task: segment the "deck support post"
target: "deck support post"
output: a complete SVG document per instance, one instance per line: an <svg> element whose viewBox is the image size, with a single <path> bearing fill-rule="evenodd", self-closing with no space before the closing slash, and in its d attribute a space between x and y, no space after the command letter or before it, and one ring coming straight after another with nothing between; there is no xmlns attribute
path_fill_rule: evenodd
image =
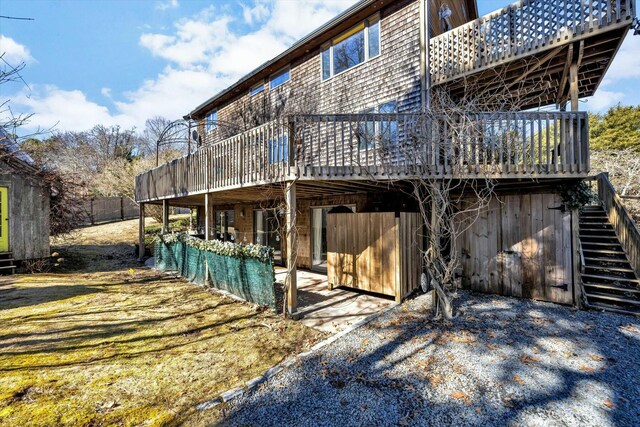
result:
<svg viewBox="0 0 640 427"><path fill-rule="evenodd" d="M210 240L212 224L212 219L211 198L209 193L205 193L204 220L204 240Z"/></svg>
<svg viewBox="0 0 640 427"><path fill-rule="evenodd" d="M169 207L168 200L164 199L162 201L162 227L161 234L167 234L169 231Z"/></svg>
<svg viewBox="0 0 640 427"><path fill-rule="evenodd" d="M287 274L286 278L287 294L287 308L288 314L295 319L297 316L297 268L296 264L297 256L297 240L296 215L296 186L295 182L287 182L285 191L286 211L287 262Z"/></svg>
<svg viewBox="0 0 640 427"><path fill-rule="evenodd" d="M139 203L139 230L138 253L138 262L142 262L144 258L145 250L144 232L145 230L145 207L144 203Z"/></svg>
<svg viewBox="0 0 640 427"><path fill-rule="evenodd" d="M212 224L212 217L211 200L212 198L209 193L205 193L205 205L204 210L205 214L204 231L204 240L206 241L210 240ZM204 264L205 272L205 278L204 283L205 287L211 285L210 281L209 266L205 260Z"/></svg>
<svg viewBox="0 0 640 427"><path fill-rule="evenodd" d="M578 64L575 60L570 66L570 86L569 90L571 103L571 111L575 112L579 111L579 104L578 73Z"/></svg>

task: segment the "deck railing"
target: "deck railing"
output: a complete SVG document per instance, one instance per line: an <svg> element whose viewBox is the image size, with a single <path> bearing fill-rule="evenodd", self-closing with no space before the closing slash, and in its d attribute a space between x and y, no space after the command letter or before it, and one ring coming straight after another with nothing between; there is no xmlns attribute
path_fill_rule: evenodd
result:
<svg viewBox="0 0 640 427"><path fill-rule="evenodd" d="M430 62L432 83L439 84L537 52L568 41L580 39L585 34L607 30L618 25L627 25L635 15L635 0L523 0L430 39Z"/></svg>
<svg viewBox="0 0 640 427"><path fill-rule="evenodd" d="M598 197L602 205L608 216L609 221L613 226L633 269L638 277L640 277L640 230L625 207L624 203L609 180L607 174L602 173L596 176L597 180Z"/></svg>
<svg viewBox="0 0 640 427"><path fill-rule="evenodd" d="M377 114L295 115L263 125L209 146L201 147L197 152L158 167L136 177L136 201L147 201L260 184L279 182L291 179L349 179L409 179L413 177L506 178L583 177L589 173L588 124L586 113L554 112L513 113L486 113L449 117L415 114Z"/></svg>

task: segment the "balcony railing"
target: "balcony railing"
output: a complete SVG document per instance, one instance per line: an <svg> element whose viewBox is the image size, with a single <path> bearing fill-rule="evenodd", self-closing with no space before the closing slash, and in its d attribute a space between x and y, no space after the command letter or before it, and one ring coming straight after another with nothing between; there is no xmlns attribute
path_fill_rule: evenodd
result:
<svg viewBox="0 0 640 427"><path fill-rule="evenodd" d="M390 180L420 177L435 178L506 178L583 177L589 173L588 125L586 113L554 112L514 113L487 113L450 117L408 114L298 115L268 123L215 144L201 148L195 153L158 167L136 177L136 200L147 201L291 180Z"/></svg>
<svg viewBox="0 0 640 427"><path fill-rule="evenodd" d="M629 25L635 15L635 0L523 0L435 37L430 40L430 61L432 84L439 84L535 53L566 42L579 39L588 34L608 30L620 26Z"/></svg>

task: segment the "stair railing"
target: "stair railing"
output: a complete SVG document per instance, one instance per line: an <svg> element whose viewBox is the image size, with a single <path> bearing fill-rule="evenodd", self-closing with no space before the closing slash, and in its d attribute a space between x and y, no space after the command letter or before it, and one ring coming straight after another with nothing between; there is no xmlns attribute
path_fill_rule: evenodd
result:
<svg viewBox="0 0 640 427"><path fill-rule="evenodd" d="M626 208L622 199L616 192L606 173L601 173L596 176L598 187L598 197L601 202L610 222L613 226L620 242L637 277L640 277L640 230Z"/></svg>

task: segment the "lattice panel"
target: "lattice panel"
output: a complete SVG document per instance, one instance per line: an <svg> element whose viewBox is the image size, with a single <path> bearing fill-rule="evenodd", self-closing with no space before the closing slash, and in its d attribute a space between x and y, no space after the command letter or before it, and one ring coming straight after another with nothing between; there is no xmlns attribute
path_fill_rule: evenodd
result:
<svg viewBox="0 0 640 427"><path fill-rule="evenodd" d="M565 43L587 33L601 30L623 21L630 21L635 15L633 10L634 4L632 0L567 0L561 1L539 0L521 2L507 7L431 39L430 44L430 65L433 84L439 84L452 80L468 73L495 66L526 55L534 54L550 45Z"/></svg>

